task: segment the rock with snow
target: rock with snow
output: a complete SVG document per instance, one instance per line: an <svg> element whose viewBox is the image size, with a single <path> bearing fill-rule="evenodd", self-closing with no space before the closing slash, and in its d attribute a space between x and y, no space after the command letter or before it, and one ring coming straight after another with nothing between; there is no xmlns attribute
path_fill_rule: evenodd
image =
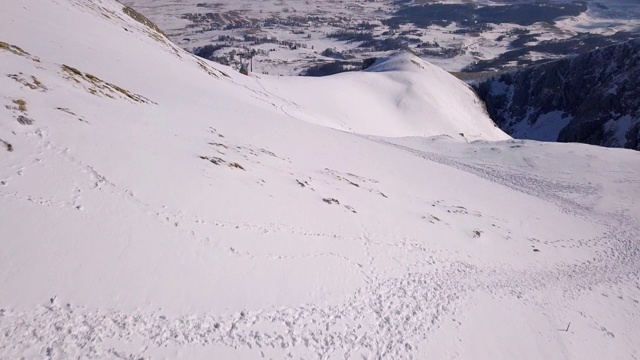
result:
<svg viewBox="0 0 640 360"><path fill-rule="evenodd" d="M486 104L490 115L503 130L515 138L567 142L577 142L612 147L621 147L640 150L640 46L640 39L607 47L585 54L497 76L474 86L480 97Z"/></svg>

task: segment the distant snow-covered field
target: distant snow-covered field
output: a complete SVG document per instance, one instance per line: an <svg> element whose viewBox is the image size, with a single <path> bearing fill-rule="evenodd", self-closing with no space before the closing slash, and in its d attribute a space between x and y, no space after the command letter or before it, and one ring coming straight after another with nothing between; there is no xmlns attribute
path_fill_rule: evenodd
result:
<svg viewBox="0 0 640 360"><path fill-rule="evenodd" d="M388 22L401 11L411 6L422 6L425 2L364 1L323 1L312 3L297 0L239 1L218 1L210 3L197 0L127 0L123 2L140 11L158 24L176 44L191 51L210 45L217 47L211 57L237 67L242 60L239 55L255 51L254 72L285 75L297 75L314 65L336 60L322 52L328 49L341 54L346 60L359 61L366 58L387 55L386 50L395 50L402 47L410 48L423 58L453 73L485 61L491 62L482 68L497 68L546 59L555 59L571 53L573 46L581 52L638 35L640 8L635 1L585 1L588 10L579 14L526 25L518 24L518 20L490 23L465 24L449 20L427 26L401 21L395 26ZM452 6L449 10L443 11L443 19L454 19L459 7L473 6L468 2L459 0L446 0L429 6ZM536 47L546 41L566 42L567 53L546 46ZM505 7L507 1L474 1L474 4L487 7ZM502 55L515 50L528 48L532 50L508 55L514 59L498 59ZM581 34L591 34L592 39L581 39L570 42ZM570 1L552 1L552 6L568 5ZM526 41L519 43L521 36L526 36ZM524 9L525 17L529 10Z"/></svg>

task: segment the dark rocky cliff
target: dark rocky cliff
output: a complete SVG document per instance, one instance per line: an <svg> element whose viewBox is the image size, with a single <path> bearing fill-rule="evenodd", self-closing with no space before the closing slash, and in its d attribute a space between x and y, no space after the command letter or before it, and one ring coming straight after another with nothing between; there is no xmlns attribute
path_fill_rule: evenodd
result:
<svg viewBox="0 0 640 360"><path fill-rule="evenodd" d="M640 38L604 48L581 55L532 67L511 73L504 73L473 86L484 102L491 117L503 130L514 137L547 141L578 142L611 147L622 147L640 150Z"/></svg>

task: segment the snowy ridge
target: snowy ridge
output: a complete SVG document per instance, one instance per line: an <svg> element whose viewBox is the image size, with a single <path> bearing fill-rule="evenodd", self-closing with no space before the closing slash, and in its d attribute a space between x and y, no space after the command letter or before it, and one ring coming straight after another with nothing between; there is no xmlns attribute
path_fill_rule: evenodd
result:
<svg viewBox="0 0 640 360"><path fill-rule="evenodd" d="M219 65L202 62L172 45L155 30L129 16L117 2L96 0L48 1L30 0L5 4L0 20L0 147L0 358L88 359L333 358L451 358L590 359L639 357L635 336L640 332L640 300L638 232L640 175L637 152L572 144L549 144L506 139L488 120L464 85L406 54L387 59L366 72L315 79L245 77ZM358 110L376 122L356 116Z"/></svg>
<svg viewBox="0 0 640 360"><path fill-rule="evenodd" d="M263 81L265 88L293 102L295 106L287 106L287 111L311 122L342 130L363 134L397 137L408 136L431 136L446 135L471 141L478 140L502 140L510 138L495 126L471 88L445 71L409 53L398 53L386 58L378 59L374 65L363 72L339 74L315 79L300 77L285 78L276 83ZM308 118L310 112L314 117Z"/></svg>

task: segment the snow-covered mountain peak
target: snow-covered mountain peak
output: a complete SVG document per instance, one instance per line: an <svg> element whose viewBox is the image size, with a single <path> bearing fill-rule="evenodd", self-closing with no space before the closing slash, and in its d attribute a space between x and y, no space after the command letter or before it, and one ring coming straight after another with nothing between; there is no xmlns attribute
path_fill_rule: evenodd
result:
<svg viewBox="0 0 640 360"><path fill-rule="evenodd" d="M350 132L361 134L396 137L416 136L425 137L444 135L465 141L484 140L502 140L511 138L497 128L488 116L483 105L470 87L447 72L407 52L400 52L377 60L363 72L349 72L321 78L290 77L271 81L266 79L262 81L266 89L287 99L294 106L285 106L290 113L310 122Z"/></svg>
<svg viewBox="0 0 640 360"><path fill-rule="evenodd" d="M423 70L431 68L443 71L442 68L436 66L416 56L408 51L398 51L386 57L378 58L371 66L367 68L367 71L374 72L399 71L403 71L416 72L416 67Z"/></svg>

